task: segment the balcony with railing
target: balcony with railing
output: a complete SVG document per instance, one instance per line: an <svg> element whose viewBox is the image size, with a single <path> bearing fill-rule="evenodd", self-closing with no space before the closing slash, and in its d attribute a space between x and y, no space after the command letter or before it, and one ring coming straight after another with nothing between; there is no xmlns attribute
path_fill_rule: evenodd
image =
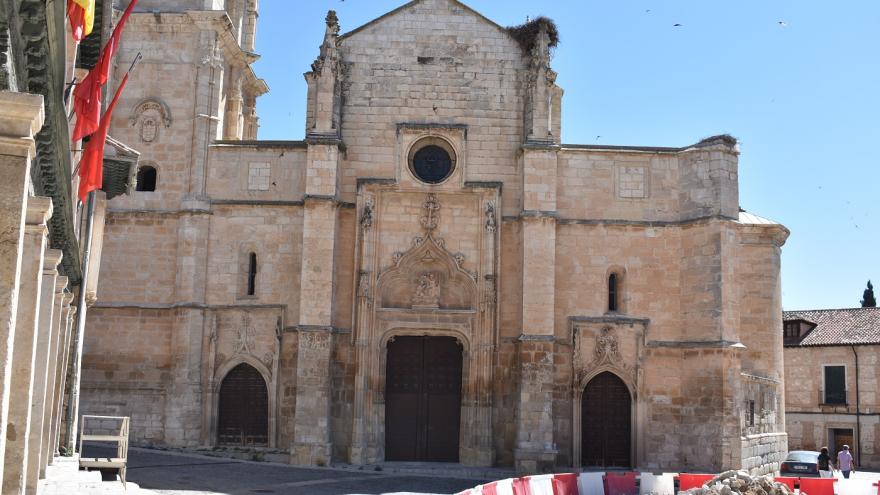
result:
<svg viewBox="0 0 880 495"><path fill-rule="evenodd" d="M820 389L818 391L818 404L825 406L847 406L851 403L850 398L850 390L828 389Z"/></svg>

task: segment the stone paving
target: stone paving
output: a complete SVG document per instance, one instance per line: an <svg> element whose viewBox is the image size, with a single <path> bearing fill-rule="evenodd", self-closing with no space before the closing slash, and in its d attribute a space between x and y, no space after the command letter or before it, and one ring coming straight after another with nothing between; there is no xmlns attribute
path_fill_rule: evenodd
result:
<svg viewBox="0 0 880 495"><path fill-rule="evenodd" d="M75 458L57 458L47 472L47 479L40 482L38 495L248 495L259 494L292 495L306 494L351 495L406 494L419 495L456 493L466 488L475 486L486 481L469 477L476 471L438 464L390 463L382 466L382 471L374 471L375 467L360 469L355 467L335 468L300 468L278 463L246 461L186 453L134 448L129 451L130 464L127 485L124 489L120 482L101 482L99 473L77 472ZM880 481L880 473L859 471L852 474L854 478ZM109 455L112 450L94 446L86 455L97 456ZM493 479L507 477L506 470L499 469Z"/></svg>
<svg viewBox="0 0 880 495"><path fill-rule="evenodd" d="M148 449L130 448L129 455L128 481L136 483L141 488L137 495L241 495L264 494L284 495L315 494L339 495L406 494L451 494L484 482L485 480L434 475L362 470L355 468L301 468L275 463L246 461ZM95 452L88 451L87 455L103 455L98 447Z"/></svg>

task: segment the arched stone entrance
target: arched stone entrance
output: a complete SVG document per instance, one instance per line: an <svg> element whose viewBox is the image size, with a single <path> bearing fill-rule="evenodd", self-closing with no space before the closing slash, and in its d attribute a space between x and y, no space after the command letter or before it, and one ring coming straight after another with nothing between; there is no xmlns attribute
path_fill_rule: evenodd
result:
<svg viewBox="0 0 880 495"><path fill-rule="evenodd" d="M266 382L257 369L246 363L241 363L231 370L224 378L220 387L218 413L217 443L223 445L238 445L267 446L269 437L268 432L269 402Z"/></svg>
<svg viewBox="0 0 880 495"><path fill-rule="evenodd" d="M455 338L434 336L398 336L388 342L386 364L385 433L386 461L416 461L459 462L463 358L462 349Z"/></svg>
<svg viewBox="0 0 880 495"><path fill-rule="evenodd" d="M632 399L627 385L617 376L610 372L602 372L589 381L583 392L581 400L581 457L583 466L592 467L631 467L632 411Z"/></svg>

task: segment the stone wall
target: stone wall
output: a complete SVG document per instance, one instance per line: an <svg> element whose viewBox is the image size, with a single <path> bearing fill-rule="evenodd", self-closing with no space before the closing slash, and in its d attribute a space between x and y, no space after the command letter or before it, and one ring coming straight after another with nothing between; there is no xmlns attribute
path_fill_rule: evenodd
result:
<svg viewBox="0 0 880 495"><path fill-rule="evenodd" d="M769 434L747 435L742 442L743 457L742 468L754 476L758 475L773 474L778 472L788 450L788 436L784 433L767 433Z"/></svg>
<svg viewBox="0 0 880 495"><path fill-rule="evenodd" d="M357 177L399 177L402 171L394 167L398 141L397 124L404 123L456 124L468 126L467 162L480 165L467 170L466 181L504 181L502 215L518 214L520 210L521 175L517 169L515 156L523 140L524 73L525 63L520 46L500 28L492 25L459 4L445 0L426 0L340 38L339 47L346 73L343 91L345 105L341 131L347 146L344 166L348 172L341 179L341 200L353 202Z"/></svg>
<svg viewBox="0 0 880 495"><path fill-rule="evenodd" d="M158 191L137 193L115 206L108 216L101 302L89 316L95 330L88 345L89 405L158 411L132 428L143 442L157 438L153 420L164 421L160 441L175 445L216 443L216 397L225 373L240 361L257 367L270 388L270 442L301 464L381 462L384 458L385 345L397 335L441 335L457 338L465 355L460 454L462 463L539 471L580 462L581 395L592 377L609 370L624 381L632 398L632 465L648 469L718 470L747 464L757 471L776 463L780 445L752 438L780 435L782 407L760 433L742 423L748 394L781 395L781 343L779 336L779 249L788 231L776 224L748 225L738 222L737 147L722 139L684 149L571 146L559 144L559 97L544 37L528 53L503 29L454 0L421 0L341 37L335 14L329 14L321 53L306 78L309 83L306 140L294 142L237 141L237 91L257 93L260 87L230 40L226 25L207 12L136 14L122 52L144 51L148 77L181 73L174 87L133 86L127 94L133 117L114 120L114 134L144 143L142 160L159 168ZM454 151L455 169L440 184L419 181L408 164L412 151L427 138ZM246 294L249 253L257 254L256 294ZM163 372L143 376L155 387L141 392L135 380L150 364ZM143 133L144 114L163 119L157 134ZM618 308L608 308L610 274L618 279ZM113 350L111 335L127 345Z"/></svg>
<svg viewBox="0 0 880 495"><path fill-rule="evenodd" d="M852 452L859 465L867 469L880 469L880 421L877 416L878 406L877 379L880 368L876 346L855 346L859 361L859 404L862 415L856 416L856 383L855 358L852 346L818 346L810 347L788 346L784 348L786 383L785 395L786 409L786 428L789 433L789 449L818 450L825 445L833 450L831 429L851 429L854 433ZM846 367L847 405L826 405L820 403L820 391L823 386L823 365L842 365Z"/></svg>
<svg viewBox="0 0 880 495"><path fill-rule="evenodd" d="M69 198L57 203L48 197L33 194L41 186L34 183L42 174L31 172L46 158L35 140L47 116L43 95L0 91L0 234L0 333L3 337L0 346L0 475L3 493L18 494L35 493L37 485L61 444L62 415L67 373L66 358L71 351L73 310L68 276L60 275L64 251L51 249L50 242L73 246L76 253L76 239L60 237L50 233L51 222L60 225L71 218ZM60 168L69 163L70 156L59 156L43 172L61 185L70 179L63 174L55 175L55 164ZM15 44L7 48L11 63L20 63L24 48ZM21 4L21 13L34 17L46 14L34 6ZM55 140L60 134L49 126L42 139ZM51 36L51 46L64 45L63 41ZM16 35L20 26L14 25L9 27ZM46 55L44 59L54 63L54 56ZM29 86L40 87L35 79ZM42 35L34 40L46 40Z"/></svg>

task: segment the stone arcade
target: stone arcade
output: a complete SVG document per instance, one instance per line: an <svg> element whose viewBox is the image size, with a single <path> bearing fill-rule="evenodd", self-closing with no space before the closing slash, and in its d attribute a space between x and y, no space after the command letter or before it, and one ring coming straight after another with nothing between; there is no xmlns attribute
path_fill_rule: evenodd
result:
<svg viewBox="0 0 880 495"><path fill-rule="evenodd" d="M143 51L139 80L132 81L111 133L138 146L146 185L108 210L99 303L90 311L84 374L84 412L132 415L132 433L139 442L180 446L247 445L289 450L291 463L311 465L417 460L508 466L530 472L575 465L704 470L744 467L757 474L775 469L785 449L779 253L789 232L782 226L739 210L736 140L722 135L681 149L561 144L561 91L549 55L558 38L553 23L542 18L519 30L501 27L456 0L416 0L341 36L335 13L329 12L320 53L309 71L305 141L256 141L255 99L268 89L252 72L256 10L255 0L142 0L122 43L121 60ZM764 409L751 415L756 398Z"/></svg>

